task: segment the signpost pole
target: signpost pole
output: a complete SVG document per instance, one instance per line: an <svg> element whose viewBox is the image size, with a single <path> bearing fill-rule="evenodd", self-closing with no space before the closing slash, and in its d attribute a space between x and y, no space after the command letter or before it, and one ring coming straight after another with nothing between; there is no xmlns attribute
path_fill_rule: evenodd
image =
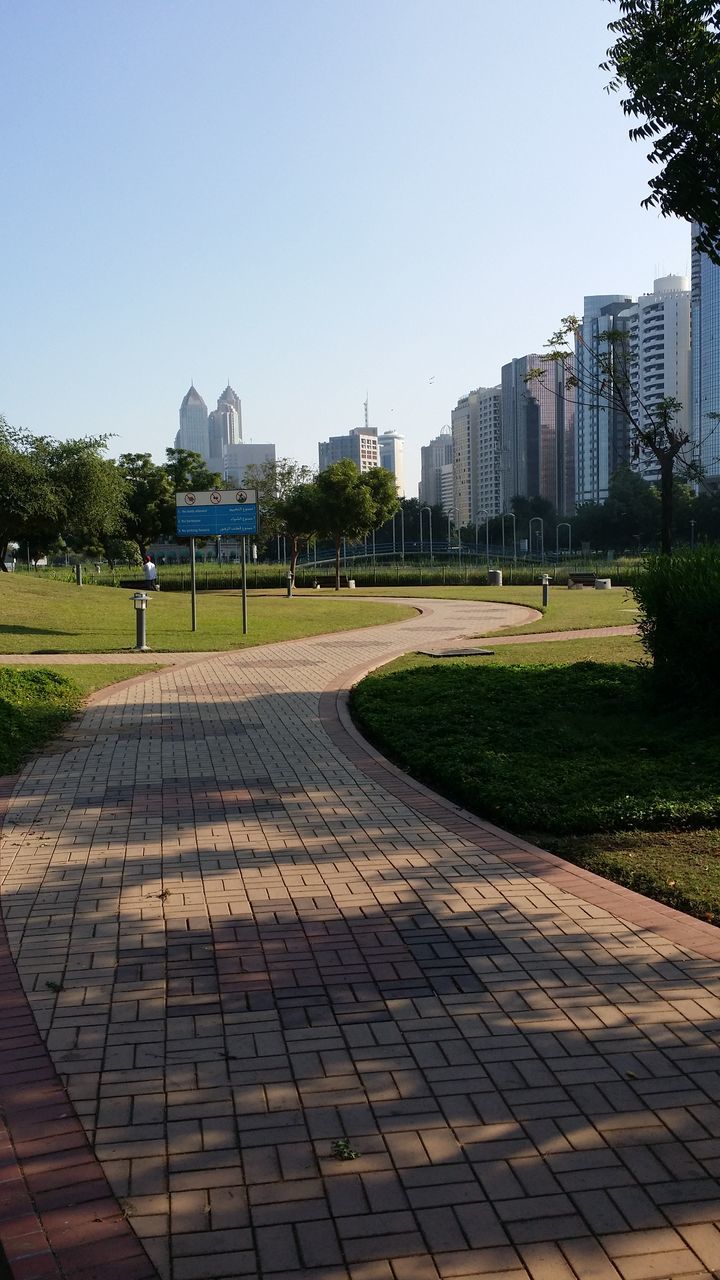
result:
<svg viewBox="0 0 720 1280"><path fill-rule="evenodd" d="M247 634L248 630L247 603L246 561L247 557L246 552L247 540L244 535L242 538L242 607L243 629L243 635Z"/></svg>
<svg viewBox="0 0 720 1280"><path fill-rule="evenodd" d="M197 631L197 613L196 590L196 568L195 545L195 538L192 536L191 541L191 606L192 628L193 633Z"/></svg>

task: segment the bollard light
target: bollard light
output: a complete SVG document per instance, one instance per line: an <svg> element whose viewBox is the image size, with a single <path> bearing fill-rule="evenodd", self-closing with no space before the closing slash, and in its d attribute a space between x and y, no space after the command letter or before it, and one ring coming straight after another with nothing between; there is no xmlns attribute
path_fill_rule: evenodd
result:
<svg viewBox="0 0 720 1280"><path fill-rule="evenodd" d="M549 603L549 589L550 579L548 574L542 574L542 603L544 607L547 607Z"/></svg>
<svg viewBox="0 0 720 1280"><path fill-rule="evenodd" d="M293 596L293 583L294 581L292 572L289 571L287 575L287 597L290 598Z"/></svg>
<svg viewBox="0 0 720 1280"><path fill-rule="evenodd" d="M146 643L146 612L149 596L143 592L135 592L131 597L132 602L136 613L136 640L135 651L146 652L148 647Z"/></svg>

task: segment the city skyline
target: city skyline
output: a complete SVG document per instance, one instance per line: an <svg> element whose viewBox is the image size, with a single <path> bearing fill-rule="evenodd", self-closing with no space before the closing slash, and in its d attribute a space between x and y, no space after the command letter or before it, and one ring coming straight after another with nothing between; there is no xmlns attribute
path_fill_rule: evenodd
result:
<svg viewBox="0 0 720 1280"><path fill-rule="evenodd" d="M418 485L420 447L442 429L458 396L479 385L495 385L503 362L541 348L564 314L582 309L582 295L622 288L637 297L651 279L671 271L689 275L688 228L639 208L651 171L598 67L608 42L609 5L557 0L543 13L529 0L501 8L457 0L442 8L429 0L368 1L362 6L271 0L261 10L245 0L138 7L78 0L71 8L35 0L5 11L6 95L2 156L12 196L0 210L0 233L9 250L3 270L4 322L0 324L0 411L17 427L67 436L110 431L112 453L148 450L159 459L176 422L178 386L222 387L231 368L242 394L248 440L275 440L279 453L313 464L317 440L362 422L361 406L369 389L373 426L405 435L408 493ZM199 67L213 66L211 95ZM548 139L561 137L550 165Z"/></svg>

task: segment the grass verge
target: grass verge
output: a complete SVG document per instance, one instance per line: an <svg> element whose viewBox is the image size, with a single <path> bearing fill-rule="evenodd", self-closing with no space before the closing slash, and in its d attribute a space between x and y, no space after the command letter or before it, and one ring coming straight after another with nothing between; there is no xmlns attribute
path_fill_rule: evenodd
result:
<svg viewBox="0 0 720 1280"><path fill-rule="evenodd" d="M81 706L84 697L107 685L157 669L155 665L144 667L128 664L80 664L69 669L30 666L14 667L8 666L0 667L0 775L16 772L32 753L39 750L56 735Z"/></svg>
<svg viewBox="0 0 720 1280"><path fill-rule="evenodd" d="M549 604L546 610L542 611L541 590L539 586L505 586L501 588L475 587L422 587L393 589L387 588L363 588L363 595L480 600L523 605L543 612L541 617L521 626L506 628L493 634L517 634L572 630L603 627L635 625L637 612L633 596L627 588L620 587L600 592L590 588L572 591L564 587L551 587Z"/></svg>
<svg viewBox="0 0 720 1280"><path fill-rule="evenodd" d="M572 641L502 647L492 659L404 659L368 676L352 693L353 713L363 732L407 771L473 811L582 866L705 919L720 924L720 738L709 716L655 704L647 670L635 662L640 647L633 638L615 637L605 641ZM595 661L573 662L570 646L596 645Z"/></svg>
<svg viewBox="0 0 720 1280"><path fill-rule="evenodd" d="M393 622L413 616L413 609L364 599L329 598L316 592L292 600L275 594L249 597L249 633L243 637L240 595L236 592L211 593L198 598L198 631L191 632L190 595L156 593L151 595L147 618L148 645L155 652L191 652L235 649L259 644ZM89 586L79 587L62 582L19 575L4 575L0 587L2 618L0 625L0 651L11 653L116 652L129 651L135 644L135 618L129 592Z"/></svg>

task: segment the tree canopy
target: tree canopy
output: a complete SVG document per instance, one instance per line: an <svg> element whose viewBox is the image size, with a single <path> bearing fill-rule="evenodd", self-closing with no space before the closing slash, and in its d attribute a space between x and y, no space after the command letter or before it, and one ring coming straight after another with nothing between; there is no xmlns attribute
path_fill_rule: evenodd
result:
<svg viewBox="0 0 720 1280"><path fill-rule="evenodd" d="M115 462L104 457L107 437L83 438L62 442L16 430L0 418L0 566L4 568L9 540L26 543L31 557L36 559L58 545L96 554L106 539L121 532L126 510L127 487L121 470Z"/></svg>
<svg viewBox="0 0 720 1280"><path fill-rule="evenodd" d="M317 533L332 539L335 547L335 567L336 589L340 586L340 549L343 538L357 539L377 528L392 516L399 506L395 478L384 468L373 468L362 474L352 460L345 459L331 465L319 474L315 483L317 502Z"/></svg>
<svg viewBox="0 0 720 1280"><path fill-rule="evenodd" d="M648 160L660 170L649 182L650 192L642 204L659 209L663 215L675 215L701 224L697 246L720 264L720 21L720 6L713 0L609 0L619 7L620 16L607 27L615 38L601 67L612 74L609 90L626 92L621 104L625 114L643 121L630 129L630 138L651 143Z"/></svg>

